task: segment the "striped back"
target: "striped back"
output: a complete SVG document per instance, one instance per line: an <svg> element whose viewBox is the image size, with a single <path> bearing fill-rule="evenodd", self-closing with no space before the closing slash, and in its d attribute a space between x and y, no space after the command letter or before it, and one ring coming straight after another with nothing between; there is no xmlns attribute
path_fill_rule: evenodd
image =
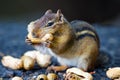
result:
<svg viewBox="0 0 120 80"><path fill-rule="evenodd" d="M98 44L99 45L100 43L99 38L93 26L84 21L76 20L75 20L71 22L71 24L73 27L75 31L77 38L76 36L76 40L78 40L82 39L87 36L92 37ZM99 46L99 47L100 47L101 46Z"/></svg>

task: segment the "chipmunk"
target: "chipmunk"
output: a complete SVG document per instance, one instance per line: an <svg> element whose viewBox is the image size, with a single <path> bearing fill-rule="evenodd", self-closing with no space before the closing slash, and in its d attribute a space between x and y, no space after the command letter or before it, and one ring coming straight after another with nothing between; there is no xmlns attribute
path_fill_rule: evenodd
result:
<svg viewBox="0 0 120 80"><path fill-rule="evenodd" d="M53 13L52 10L47 10L43 16L39 19L32 22L28 25L28 34L26 40L26 42L31 44L32 45L38 50L42 53L47 53L57 58L58 62L62 65L60 66L51 66L50 69L52 69L56 71L59 71L64 70L70 66L75 66L85 71L86 71L90 70L94 68L95 64L99 51L99 39L97 34L92 25L91 25L84 21L76 20L69 23L62 13L61 10L58 10L57 13Z"/></svg>

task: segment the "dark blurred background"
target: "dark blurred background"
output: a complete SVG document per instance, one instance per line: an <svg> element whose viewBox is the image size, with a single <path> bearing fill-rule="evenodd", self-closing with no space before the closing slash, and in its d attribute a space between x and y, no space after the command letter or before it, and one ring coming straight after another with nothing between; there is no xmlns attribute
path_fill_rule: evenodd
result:
<svg viewBox="0 0 120 80"><path fill-rule="evenodd" d="M102 53L103 55L100 62L102 65L95 69L95 74L93 74L94 80L109 80L106 75L106 70L110 67L120 66L120 17L120 0L0 0L0 45L1 43L0 49L0 62L3 54L4 55L9 55L18 58L20 58L26 51L33 50L34 48L26 43L25 42L25 37L27 34L27 27L28 23L41 17L46 11L46 10L51 9L56 13L57 9L61 9L65 17L70 21L77 19L84 20L90 23L92 23L96 30L100 39L100 54ZM35 80L35 79L38 75L42 73L46 73L46 70L38 67L36 67L32 70L24 71L26 70L13 70L6 68L2 65L1 61L0 63L0 79L5 80L11 80L12 77L17 76L22 76L24 80ZM63 80L63 77L62 77L63 73L58 74L60 78L61 76L62 80ZM53 64L51 65L57 64L53 62Z"/></svg>
<svg viewBox="0 0 120 80"><path fill-rule="evenodd" d="M92 23L96 22L100 22L105 23L115 20L119 20L120 16L120 0L0 0L0 20L3 19L7 19L9 18L18 20L21 19L33 20L41 17L47 9L52 9L55 13L57 9L61 9L66 18L70 21L75 19L79 19L87 21Z"/></svg>

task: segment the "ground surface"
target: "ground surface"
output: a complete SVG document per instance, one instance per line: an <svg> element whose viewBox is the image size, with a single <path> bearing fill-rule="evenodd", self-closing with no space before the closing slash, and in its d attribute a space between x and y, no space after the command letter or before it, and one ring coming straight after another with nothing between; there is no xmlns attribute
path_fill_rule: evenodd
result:
<svg viewBox="0 0 120 80"><path fill-rule="evenodd" d="M100 52L103 56L98 62L103 64L101 66L101 64L95 69L96 73L94 75L93 73L94 79L95 80L109 80L106 76L105 72L109 67L120 66L120 60L119 62L120 54L120 27L110 25L106 25L108 26L94 24L95 27L100 37L101 45ZM27 34L27 23L25 22L16 22L12 21L14 22L0 22L0 52L4 53L4 55L10 55L14 57L20 58L23 54L25 52L29 50L33 50L33 48L32 47L28 45L24 42L26 34ZM23 70L14 70L6 68L2 66L1 61L0 63L0 78L3 78L3 80L9 80L13 77L16 76L20 76L24 78L24 80L33 80L37 77L36 76L42 73L46 73L45 69L43 69L37 66L35 66L33 70L27 71ZM59 79L62 80L63 80L61 75L63 75L62 71L61 73L57 73L59 74ZM1 59L3 57L0 57L0 61Z"/></svg>

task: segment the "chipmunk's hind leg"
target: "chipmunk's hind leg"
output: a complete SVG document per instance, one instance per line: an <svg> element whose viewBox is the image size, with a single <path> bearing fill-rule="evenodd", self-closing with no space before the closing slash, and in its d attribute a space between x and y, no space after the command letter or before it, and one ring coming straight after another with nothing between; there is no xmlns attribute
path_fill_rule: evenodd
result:
<svg viewBox="0 0 120 80"><path fill-rule="evenodd" d="M78 65L76 66L84 71L89 71L93 70L95 65L94 66L95 63L96 62L91 59L88 59L91 57L80 57L79 61L78 59Z"/></svg>
<svg viewBox="0 0 120 80"><path fill-rule="evenodd" d="M77 67L83 70L83 71L87 71L88 69L88 63L87 58L80 57L80 60L79 58Z"/></svg>

